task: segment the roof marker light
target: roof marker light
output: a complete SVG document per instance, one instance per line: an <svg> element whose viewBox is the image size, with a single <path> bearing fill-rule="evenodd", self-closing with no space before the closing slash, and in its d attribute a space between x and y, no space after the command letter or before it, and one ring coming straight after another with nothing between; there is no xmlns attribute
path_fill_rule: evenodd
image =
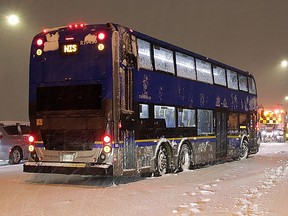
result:
<svg viewBox="0 0 288 216"><path fill-rule="evenodd" d="M79 23L77 24L72 24L68 25L68 28L73 29L77 29L82 28L86 25L83 23Z"/></svg>

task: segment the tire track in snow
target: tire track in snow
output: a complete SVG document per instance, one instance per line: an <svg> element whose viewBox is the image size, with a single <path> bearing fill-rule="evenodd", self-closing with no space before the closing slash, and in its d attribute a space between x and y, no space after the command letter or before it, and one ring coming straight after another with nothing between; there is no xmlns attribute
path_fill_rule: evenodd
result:
<svg viewBox="0 0 288 216"><path fill-rule="evenodd" d="M220 178L215 180L214 180L206 184L199 184L193 192L186 192L181 195L185 196L192 197L193 202L187 203L185 203L181 205L177 208L173 210L173 213L183 215L195 215L201 213L204 209L204 205L210 202L211 201L211 197L215 195L216 191L217 190L215 190L219 183L226 179L224 178Z"/></svg>
<svg viewBox="0 0 288 216"><path fill-rule="evenodd" d="M267 194L265 193L269 193L269 189L274 186L279 182L284 179L287 174L288 176L288 163L285 164L285 165L274 168L265 172L263 176L264 179L259 181L260 183L258 186L249 188L247 189L246 190L244 194L244 198L236 198L236 204L235 206L238 210L233 213L234 216L247 216L245 215L254 216L260 216L269 214L269 212L264 212L263 210L259 210L258 206L257 201L261 196Z"/></svg>

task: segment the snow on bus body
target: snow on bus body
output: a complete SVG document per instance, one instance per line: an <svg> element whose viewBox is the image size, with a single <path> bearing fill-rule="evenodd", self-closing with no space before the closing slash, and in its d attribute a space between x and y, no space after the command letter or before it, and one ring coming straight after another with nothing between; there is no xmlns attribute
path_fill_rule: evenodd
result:
<svg viewBox="0 0 288 216"><path fill-rule="evenodd" d="M29 144L28 139L30 131L30 124L29 122L21 121L0 121L0 159L3 160L7 160L11 164L16 164L20 163L22 159L26 160L28 158L29 152L28 148Z"/></svg>

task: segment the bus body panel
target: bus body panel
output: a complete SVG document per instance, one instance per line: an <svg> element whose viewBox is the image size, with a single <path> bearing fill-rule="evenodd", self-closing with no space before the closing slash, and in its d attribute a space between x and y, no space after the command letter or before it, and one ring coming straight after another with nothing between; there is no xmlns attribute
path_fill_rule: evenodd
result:
<svg viewBox="0 0 288 216"><path fill-rule="evenodd" d="M241 150L244 140L248 140L250 153L257 153L259 146L254 125L255 119L251 117L257 108L257 91L254 95L244 91L230 89L225 86L210 84L180 77L175 74L160 71L143 69L139 65L139 58L137 38L144 39L153 45L172 50L175 59L175 51L180 52L222 67L254 79L252 75L203 56L188 51L116 24L88 25L79 29L72 29L65 27L36 35L32 42L30 64L29 110L32 132L35 137L34 150L29 161L24 164L24 172L35 172L90 175L131 175L145 173L153 173L157 168L158 153L163 145L168 153L167 162L167 171L178 171L179 165L181 148L184 144L191 148L191 160L194 165L200 165L216 161L221 159L236 158L241 154ZM182 110L195 111L195 125L183 127L178 122ZM201 111L208 111L210 124L207 132L200 131L198 119ZM173 108L174 112L169 114L164 110L164 115L174 115L174 124L168 123L168 118L156 118L156 111L158 107ZM142 104L149 108L149 118L141 118ZM45 41L43 46L35 45L40 37ZM236 128L231 127L230 120L236 120ZM105 33L105 40L100 40L99 33ZM107 144L103 138L107 135L109 139ZM247 122L239 122L242 120L250 120ZM151 60L154 68L156 63ZM155 53L151 52L152 58Z"/></svg>

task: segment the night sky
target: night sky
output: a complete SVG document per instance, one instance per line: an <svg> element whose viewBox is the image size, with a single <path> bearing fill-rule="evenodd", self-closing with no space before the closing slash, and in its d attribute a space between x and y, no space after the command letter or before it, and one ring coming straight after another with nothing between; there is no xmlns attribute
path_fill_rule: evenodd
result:
<svg viewBox="0 0 288 216"><path fill-rule="evenodd" d="M72 23L83 22L90 24L113 22L123 25L173 44L251 73L255 76L258 90L258 103L266 106L285 105L284 97L288 94L288 69L281 68L280 64L283 59L288 59L288 0L183 0L179 1L171 0L79 0L27 0L23 1L15 0L0 0L0 17L1 21L0 48L0 120L17 120L28 121L28 80L29 54L32 38L44 29L67 25ZM9 26L6 22L5 17L13 13L19 15L22 22L17 26Z"/></svg>

